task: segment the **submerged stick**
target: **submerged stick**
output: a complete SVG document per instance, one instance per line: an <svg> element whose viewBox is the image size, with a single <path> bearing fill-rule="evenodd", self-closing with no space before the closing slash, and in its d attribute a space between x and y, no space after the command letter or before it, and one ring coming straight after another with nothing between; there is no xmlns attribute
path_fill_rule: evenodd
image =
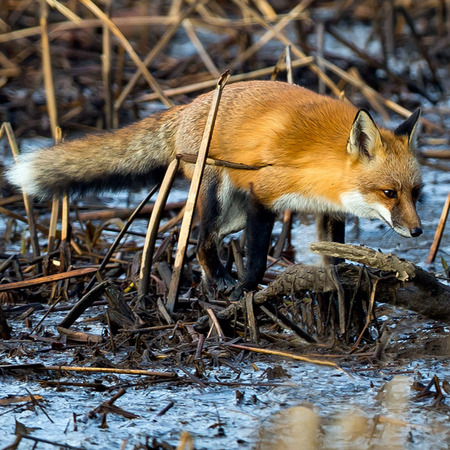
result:
<svg viewBox="0 0 450 450"><path fill-rule="evenodd" d="M217 83L215 94L212 101L203 136L200 146L187 201L177 246L177 251L174 264L171 283L169 289L166 306L169 313L174 312L179 289L179 285L184 258L186 252L191 225L195 207L199 192L212 134L222 92L229 78L229 72L227 71L222 75Z"/></svg>

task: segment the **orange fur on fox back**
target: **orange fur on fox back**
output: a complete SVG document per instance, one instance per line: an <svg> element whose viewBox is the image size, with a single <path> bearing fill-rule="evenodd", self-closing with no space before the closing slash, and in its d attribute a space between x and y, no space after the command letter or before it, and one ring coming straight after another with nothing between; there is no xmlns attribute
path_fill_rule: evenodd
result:
<svg viewBox="0 0 450 450"><path fill-rule="evenodd" d="M314 191L314 195L321 195L338 203L339 192L348 189L351 182L346 175L346 144L357 109L351 104L320 95L298 86L275 82L254 81L249 83L232 85L225 88L221 101L209 151L211 157L244 164L268 166L257 171L227 170L233 185L247 191L252 185L255 195L264 203L272 203L282 195L292 192L307 195ZM195 152L205 120L205 111L210 107L208 95L194 101L191 108L185 109L180 116L181 122L176 141L177 150ZM340 172L338 177L339 183L330 184L330 173ZM197 123L199 132L193 140L192 123Z"/></svg>

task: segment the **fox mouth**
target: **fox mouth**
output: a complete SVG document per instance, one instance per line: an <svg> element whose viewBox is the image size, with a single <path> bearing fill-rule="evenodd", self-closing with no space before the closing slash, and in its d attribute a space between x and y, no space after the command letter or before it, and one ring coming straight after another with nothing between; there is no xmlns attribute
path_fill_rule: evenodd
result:
<svg viewBox="0 0 450 450"><path fill-rule="evenodd" d="M374 210L379 219L387 225L394 231L399 235L406 238L412 238L412 236L409 230L403 227L396 225L392 223L382 215L379 211L375 210Z"/></svg>
<svg viewBox="0 0 450 450"><path fill-rule="evenodd" d="M404 231L406 230L397 226L392 227L392 228L395 232L403 237L410 238L412 238L412 236L410 232L408 231Z"/></svg>

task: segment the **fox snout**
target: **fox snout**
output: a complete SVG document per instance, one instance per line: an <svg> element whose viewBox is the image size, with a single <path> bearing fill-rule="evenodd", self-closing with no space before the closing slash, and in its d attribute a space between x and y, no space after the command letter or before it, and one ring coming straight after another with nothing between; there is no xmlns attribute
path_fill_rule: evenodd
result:
<svg viewBox="0 0 450 450"><path fill-rule="evenodd" d="M400 235L406 237L416 237L420 236L423 232L421 225L421 222L415 207L415 201L410 204L398 204L391 209L391 219L390 223L392 228Z"/></svg>

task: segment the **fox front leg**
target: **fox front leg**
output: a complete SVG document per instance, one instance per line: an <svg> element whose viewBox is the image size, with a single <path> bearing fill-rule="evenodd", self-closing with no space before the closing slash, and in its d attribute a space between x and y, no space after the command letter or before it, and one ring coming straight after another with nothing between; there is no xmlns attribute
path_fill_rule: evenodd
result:
<svg viewBox="0 0 450 450"><path fill-rule="evenodd" d="M263 205L251 194L249 201L246 229L247 243L247 259L246 270L243 279L235 286L230 299L232 301L236 301L243 295L244 291L250 291L256 289L263 277L266 269L267 261L267 256L275 217L274 213Z"/></svg>
<svg viewBox="0 0 450 450"><path fill-rule="evenodd" d="M316 216L316 223L318 238L321 241L344 243L345 241L345 218L340 218L334 217L327 214L321 214ZM343 259L334 257L326 256L322 256L323 265L327 265L331 264L336 265L344 261Z"/></svg>

